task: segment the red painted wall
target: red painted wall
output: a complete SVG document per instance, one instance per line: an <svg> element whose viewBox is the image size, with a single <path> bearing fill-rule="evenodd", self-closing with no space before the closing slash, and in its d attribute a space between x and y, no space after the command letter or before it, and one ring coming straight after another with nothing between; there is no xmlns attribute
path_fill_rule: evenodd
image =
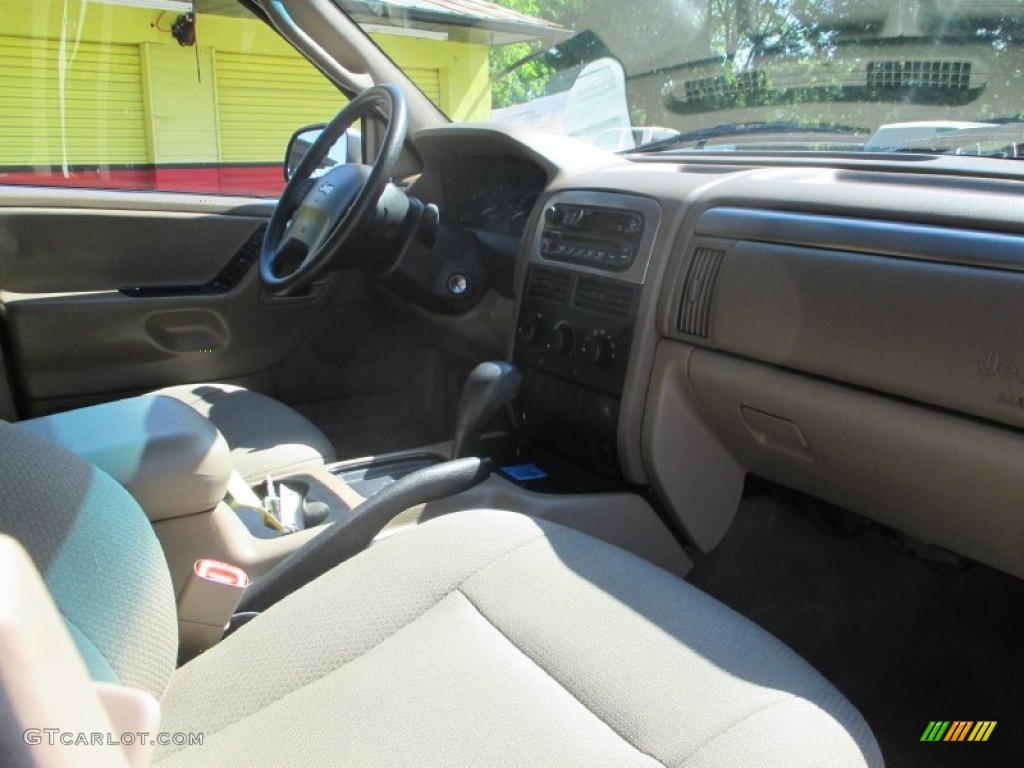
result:
<svg viewBox="0 0 1024 768"><path fill-rule="evenodd" d="M0 169L0 184L88 188L124 189L153 191L278 197L285 187L281 164L266 165L168 166L86 169L72 169L66 178L60 169L37 170L19 169Z"/></svg>

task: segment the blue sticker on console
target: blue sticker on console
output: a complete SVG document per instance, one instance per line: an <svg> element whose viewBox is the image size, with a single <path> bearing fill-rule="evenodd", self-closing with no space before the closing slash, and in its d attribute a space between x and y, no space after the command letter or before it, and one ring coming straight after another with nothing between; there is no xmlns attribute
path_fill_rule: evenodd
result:
<svg viewBox="0 0 1024 768"><path fill-rule="evenodd" d="M545 478L547 477L547 473L532 463L518 465L501 467L501 471L514 480L521 482Z"/></svg>

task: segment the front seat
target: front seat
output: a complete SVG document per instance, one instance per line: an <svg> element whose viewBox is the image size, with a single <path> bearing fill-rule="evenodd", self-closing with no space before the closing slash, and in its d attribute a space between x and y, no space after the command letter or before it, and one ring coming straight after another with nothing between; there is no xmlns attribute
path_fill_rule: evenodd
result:
<svg viewBox="0 0 1024 768"><path fill-rule="evenodd" d="M233 467L250 485L261 481L268 475L277 476L317 467L337 459L331 442L317 427L293 409L274 399L238 386L212 383L201 383L168 387L150 394L170 396L186 404L210 420L222 434L230 449Z"/></svg>
<svg viewBox="0 0 1024 768"><path fill-rule="evenodd" d="M0 528L28 549L94 678L143 688L162 700L162 732L204 734L202 745L158 747L159 766L345 765L732 766L882 766L878 747L865 721L838 691L778 640L681 580L628 553L569 528L511 513L481 510L452 514L389 538L290 595L203 655L176 670L175 600L162 554L146 518L130 496L103 472L31 433L0 423Z"/></svg>

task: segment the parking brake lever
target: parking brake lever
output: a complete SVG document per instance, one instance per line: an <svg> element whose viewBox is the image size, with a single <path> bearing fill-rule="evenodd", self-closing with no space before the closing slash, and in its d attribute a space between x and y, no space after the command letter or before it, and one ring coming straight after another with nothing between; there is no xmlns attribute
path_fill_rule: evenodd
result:
<svg viewBox="0 0 1024 768"><path fill-rule="evenodd" d="M372 496L357 507L352 518L345 523L333 525L274 566L248 588L238 606L238 613L261 612L287 595L368 547L378 533L394 518L408 508L450 496L472 488L487 478L494 466L488 459L471 457L436 464L407 475Z"/></svg>

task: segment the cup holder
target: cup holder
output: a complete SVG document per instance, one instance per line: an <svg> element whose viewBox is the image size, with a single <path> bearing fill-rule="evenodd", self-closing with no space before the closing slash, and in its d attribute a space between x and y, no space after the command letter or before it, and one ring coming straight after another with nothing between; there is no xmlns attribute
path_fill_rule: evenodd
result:
<svg viewBox="0 0 1024 768"><path fill-rule="evenodd" d="M267 511L273 513L272 519L257 506L242 504L232 504L234 511L252 534L258 538L274 538L334 522L343 509L332 515L332 506L329 498L322 498L323 490L299 478L289 478L273 482L274 494L269 498L266 483L260 483L253 490Z"/></svg>
<svg viewBox="0 0 1024 768"><path fill-rule="evenodd" d="M331 506L326 502L316 497L309 483L302 480L289 478L275 483L276 498L275 503L277 517L290 532L316 527L327 522L331 512Z"/></svg>
<svg viewBox="0 0 1024 768"><path fill-rule="evenodd" d="M281 525L274 524L257 506L235 503L231 507L252 535L261 539L273 539L293 533L329 524L344 522L355 513L351 501L343 502L328 488L315 479L311 482L298 475L274 481L274 517ZM368 498L403 477L416 471L443 461L442 457L431 454L420 453L335 467L328 469L334 476L343 481L362 499ZM266 485L260 482L254 489L259 501L269 508L266 500L268 495Z"/></svg>

